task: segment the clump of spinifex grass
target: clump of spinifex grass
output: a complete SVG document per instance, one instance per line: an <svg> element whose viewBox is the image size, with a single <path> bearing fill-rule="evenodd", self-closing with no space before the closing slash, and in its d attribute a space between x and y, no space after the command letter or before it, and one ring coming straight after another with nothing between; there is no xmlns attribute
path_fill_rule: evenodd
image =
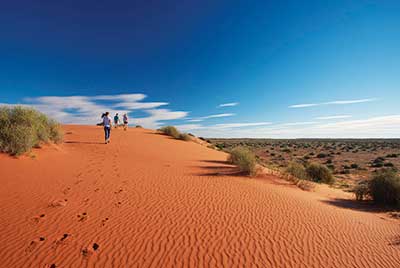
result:
<svg viewBox="0 0 400 268"><path fill-rule="evenodd" d="M306 167L306 171L307 175L311 181L329 184L333 184L335 182L335 178L333 176L331 172L325 165L317 163L311 163Z"/></svg>
<svg viewBox="0 0 400 268"><path fill-rule="evenodd" d="M62 132L59 123L40 112L32 108L17 106L14 107L0 107L0 151L14 155L19 155L29 151L34 147L39 147L41 143L46 143L51 142L58 143L62 141Z"/></svg>
<svg viewBox="0 0 400 268"><path fill-rule="evenodd" d="M238 166L240 171L243 172L247 173L248 175L252 176L256 175L257 171L256 166L257 163L256 158L254 153L248 149L244 147L236 147L230 151L230 154L227 160L233 164Z"/></svg>
<svg viewBox="0 0 400 268"><path fill-rule="evenodd" d="M182 140L186 141L190 141L191 139L190 135L189 135L185 133L181 133L173 126L164 126L166 127L162 127L159 129L157 130L167 135L173 137L173 138Z"/></svg>
<svg viewBox="0 0 400 268"><path fill-rule="evenodd" d="M291 162L288 166L285 171L288 177L287 178L298 186L303 190L307 190L311 189L313 185L309 181L321 183L333 184L335 180L330 170L324 165L317 163L312 163L305 166L303 164L295 162Z"/></svg>

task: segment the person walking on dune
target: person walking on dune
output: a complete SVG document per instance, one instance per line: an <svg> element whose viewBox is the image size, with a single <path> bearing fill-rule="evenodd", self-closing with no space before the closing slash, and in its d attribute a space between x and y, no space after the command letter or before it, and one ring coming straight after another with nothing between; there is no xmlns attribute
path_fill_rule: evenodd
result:
<svg viewBox="0 0 400 268"><path fill-rule="evenodd" d="M117 112L114 117L114 122L115 128L118 128L119 118L119 116Z"/></svg>
<svg viewBox="0 0 400 268"><path fill-rule="evenodd" d="M109 143L110 141L110 137L111 129L112 125L111 120L109 116L109 112L106 112L103 117L103 123L105 135L105 144Z"/></svg>
<svg viewBox="0 0 400 268"><path fill-rule="evenodd" d="M126 112L123 116L124 131L125 130L126 131L128 127L128 117Z"/></svg>

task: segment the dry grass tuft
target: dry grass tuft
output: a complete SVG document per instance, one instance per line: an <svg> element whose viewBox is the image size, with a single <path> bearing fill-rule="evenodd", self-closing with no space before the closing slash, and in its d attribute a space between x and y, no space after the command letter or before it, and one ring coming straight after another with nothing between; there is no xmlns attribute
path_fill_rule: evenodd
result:
<svg viewBox="0 0 400 268"><path fill-rule="evenodd" d="M256 163L257 164L256 158L254 153L248 149L243 147L238 147L233 149L232 149L228 158L228 161L232 163L233 164L238 166L241 172L244 172L251 176L255 176L257 173Z"/></svg>
<svg viewBox="0 0 400 268"><path fill-rule="evenodd" d="M34 147L40 147L41 143L45 143L50 142L59 143L63 140L63 135L59 124L42 113L32 108L18 106L14 107L0 107L0 151L8 153L12 155L19 155L29 151Z"/></svg>

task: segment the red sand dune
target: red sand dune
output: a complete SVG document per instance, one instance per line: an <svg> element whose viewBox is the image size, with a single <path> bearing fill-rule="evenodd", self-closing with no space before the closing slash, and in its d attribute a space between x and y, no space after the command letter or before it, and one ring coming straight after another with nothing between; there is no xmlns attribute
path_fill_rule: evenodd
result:
<svg viewBox="0 0 400 268"><path fill-rule="evenodd" d="M67 143L58 147L50 146L36 151L36 158L23 157L19 160L0 154L0 267L7 267L67 267L351 267L400 267L400 226L398 221L389 219L378 214L337 206L313 193L305 192L272 178L251 179L238 176L222 176L217 174L228 172L231 167L223 163L227 155L192 142L178 141L145 129L113 130L111 144L103 144L102 128L78 126L65 126Z"/></svg>

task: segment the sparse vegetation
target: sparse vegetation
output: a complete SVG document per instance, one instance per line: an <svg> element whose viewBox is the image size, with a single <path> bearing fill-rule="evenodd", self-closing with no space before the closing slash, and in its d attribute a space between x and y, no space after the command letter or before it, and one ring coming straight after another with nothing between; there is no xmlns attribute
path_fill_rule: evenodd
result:
<svg viewBox="0 0 400 268"><path fill-rule="evenodd" d="M356 199L357 201L361 201L365 199L366 197L370 195L368 180L362 180L357 183L358 184L354 187L353 191L356 197Z"/></svg>
<svg viewBox="0 0 400 268"><path fill-rule="evenodd" d="M181 133L173 126L166 126L159 129L157 130L167 135L173 137L173 138L182 140L187 141L191 140L191 136L185 133Z"/></svg>
<svg viewBox="0 0 400 268"><path fill-rule="evenodd" d="M15 155L19 155L29 151L34 147L40 147L40 144L50 142L58 143L62 141L62 132L58 123L45 115L34 109L18 106L14 107L0 107L0 151Z"/></svg>
<svg viewBox="0 0 400 268"><path fill-rule="evenodd" d="M174 138L178 139L179 137L180 132L173 126L164 126L166 127L162 127L159 129L157 130L165 134L166 135L170 136Z"/></svg>
<svg viewBox="0 0 400 268"><path fill-rule="evenodd" d="M180 140L189 141L191 140L191 135L185 133L181 133L180 132L179 137Z"/></svg>
<svg viewBox="0 0 400 268"><path fill-rule="evenodd" d="M257 160L264 165L276 168L282 173L290 174L293 167L289 167L291 163L298 163L306 167L310 166L310 162L325 165L330 171L335 179L334 186L343 190L347 184L346 189L353 188L359 180L366 180L376 171L387 168L400 168L400 139L297 139L293 140L289 139L240 139L208 139L221 150L228 152L234 148L240 146L248 148L258 157ZM291 175L292 178L300 175ZM292 182L297 183L297 179ZM365 197L371 198L365 194Z"/></svg>
<svg viewBox="0 0 400 268"><path fill-rule="evenodd" d="M232 149L228 158L228 161L232 163L233 164L238 166L241 172L244 172L252 176L256 175L256 158L254 153L248 149L243 147L238 147L233 149Z"/></svg>
<svg viewBox="0 0 400 268"><path fill-rule="evenodd" d="M384 169L386 170L382 170L375 172L372 176L372 178L369 183L369 191L371 196L375 203L386 205L395 206L400 207L400 178L398 174L393 170L389 169Z"/></svg>
<svg viewBox="0 0 400 268"><path fill-rule="evenodd" d="M291 175L299 179L305 180L309 178L308 177L305 167L302 164L294 162L291 162L286 169L286 172Z"/></svg>
<svg viewBox="0 0 400 268"><path fill-rule="evenodd" d="M325 166L321 164L317 163L312 163L307 166L306 171L308 176L312 181L325 183L330 184L334 183L335 180L330 170Z"/></svg>

